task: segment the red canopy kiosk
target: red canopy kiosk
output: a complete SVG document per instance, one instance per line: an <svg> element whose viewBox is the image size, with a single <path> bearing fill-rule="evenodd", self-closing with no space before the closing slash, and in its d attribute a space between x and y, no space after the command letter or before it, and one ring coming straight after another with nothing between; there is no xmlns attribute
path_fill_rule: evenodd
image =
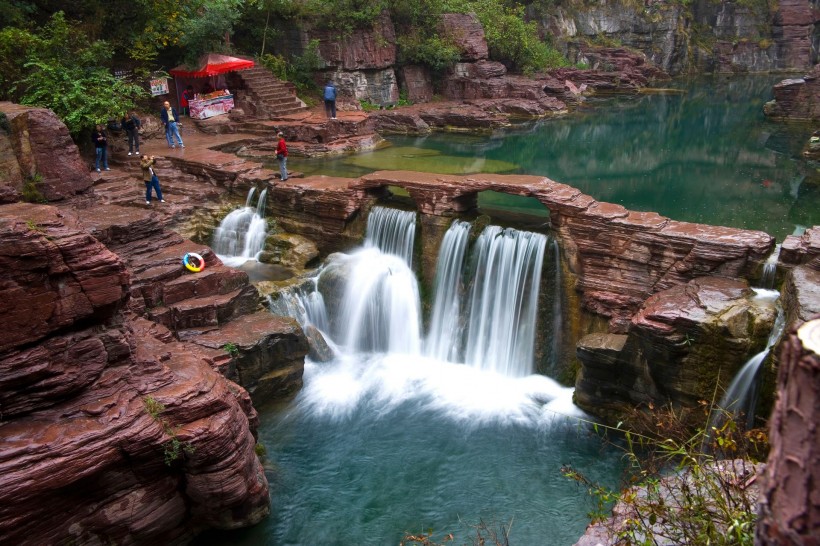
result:
<svg viewBox="0 0 820 546"><path fill-rule="evenodd" d="M180 89L180 80L187 80L201 78L211 78L210 87L214 89L214 78L220 74L255 67L254 61L221 54L211 53L202 57L197 68L192 68L185 65L181 65L169 71L175 78L175 83L177 90L177 96L181 98ZM225 89L218 89L209 93L201 93L201 85L199 90L195 88L196 98L189 101L189 114L191 118L202 119L229 112L234 106L233 96Z"/></svg>

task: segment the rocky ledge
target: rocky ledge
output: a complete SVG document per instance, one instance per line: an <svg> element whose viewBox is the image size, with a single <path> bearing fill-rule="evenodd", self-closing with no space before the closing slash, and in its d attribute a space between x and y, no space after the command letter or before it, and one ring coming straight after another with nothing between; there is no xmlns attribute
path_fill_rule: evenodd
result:
<svg viewBox="0 0 820 546"><path fill-rule="evenodd" d="M48 206L18 204L3 206L0 224L0 262L3 272L0 293L7 317L14 313L16 328L5 328L0 347L0 542L13 544L178 542L205 528L232 528L256 523L269 513L267 482L255 450L256 415L246 391L213 370L218 351L177 340L168 329L128 312L129 286L132 274L124 261L89 234L76 217Z"/></svg>

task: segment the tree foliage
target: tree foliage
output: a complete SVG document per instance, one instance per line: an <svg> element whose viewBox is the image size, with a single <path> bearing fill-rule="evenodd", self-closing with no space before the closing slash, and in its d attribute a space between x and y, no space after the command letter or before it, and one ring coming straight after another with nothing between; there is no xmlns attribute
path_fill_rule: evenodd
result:
<svg viewBox="0 0 820 546"><path fill-rule="evenodd" d="M10 27L0 32L0 52L16 52L18 56L11 58L5 57L3 63L10 67L9 73L4 70L4 78L11 77L14 81L4 81L8 93L25 104L50 108L65 122L72 134L76 135L80 132L134 107L135 100L146 93L140 86L114 77L107 67L110 63L111 53L109 45L103 41L89 41L87 36L66 20L62 12L57 12L45 26L36 33Z"/></svg>

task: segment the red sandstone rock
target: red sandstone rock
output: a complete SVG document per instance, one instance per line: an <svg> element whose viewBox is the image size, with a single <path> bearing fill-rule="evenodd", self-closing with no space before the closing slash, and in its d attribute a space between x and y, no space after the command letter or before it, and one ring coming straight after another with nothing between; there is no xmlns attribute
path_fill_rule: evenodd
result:
<svg viewBox="0 0 820 546"><path fill-rule="evenodd" d="M408 65L401 67L399 74L402 89L407 93L407 99L413 103L421 103L430 101L433 97L434 93L431 78L429 71L426 67L419 65Z"/></svg>
<svg viewBox="0 0 820 546"><path fill-rule="evenodd" d="M40 205L17 204L0 206L0 313L4 318L4 326L0 332L0 351L39 340L51 333L71 326L80 321L92 319L101 321L113 315L124 302L128 291L128 275L122 262L89 234L64 226L59 212L52 207Z"/></svg>
<svg viewBox="0 0 820 546"><path fill-rule="evenodd" d="M755 544L770 546L804 546L816 544L820 535L820 504L818 500L817 480L820 469L820 436L817 425L817 417L820 412L820 357L792 331L782 345L780 370L778 376L778 399L770 421L770 439L771 449L761 487L763 493L760 504Z"/></svg>
<svg viewBox="0 0 820 546"><path fill-rule="evenodd" d="M65 126L52 111L40 108L28 107L0 101L0 111L6 114L11 126L10 141L15 153L21 179L14 177L0 181L0 187L12 187L19 193L22 179L39 175L43 179L36 187L48 201L60 200L84 191L91 186L90 169L81 158Z"/></svg>
<svg viewBox="0 0 820 546"><path fill-rule="evenodd" d="M176 341L167 331L148 321L127 317L116 310L126 300L128 276L121 260L86 233L77 230L83 221L49 207L19 204L4 206L0 228L2 264L1 299L32 315L2 313L7 320L0 346L0 401L4 414L0 427L0 543L17 544L95 543L103 540L118 543L176 543L207 527L228 528L256 523L270 511L266 478L254 451L255 439L249 427L257 421L246 391L215 373L222 351ZM125 231L110 225L95 230L125 248L140 249ZM149 409L148 397L165 406Z"/></svg>
<svg viewBox="0 0 820 546"><path fill-rule="evenodd" d="M820 65L816 65L812 71L801 78L786 79L777 84L773 88L774 99L764 105L764 113L768 116L777 119L808 120L820 120Z"/></svg>
<svg viewBox="0 0 820 546"><path fill-rule="evenodd" d="M461 59L465 61L476 61L488 58L488 47L483 27L477 17L472 13L464 14L458 13L442 14L438 28L439 34L442 39L455 45L461 53Z"/></svg>
<svg viewBox="0 0 820 546"><path fill-rule="evenodd" d="M389 14L386 10L374 23L371 29L361 29L351 33L345 33L341 31L323 30L309 30L309 39L318 39L320 55L327 65L336 69L348 71L367 69L382 69L392 67L396 62L396 43L395 30Z"/></svg>
<svg viewBox="0 0 820 546"><path fill-rule="evenodd" d="M700 399L711 399L717 384L725 390L735 374L752 355L762 349L774 322L776 311L772 303L757 301L745 281L716 277L701 277L650 296L632 320L628 335L592 334L585 337L578 343L578 356L582 366L576 382L575 401L581 408L617 421L635 405L650 402L660 405L671 403L678 407L695 407ZM619 282L618 272L614 272L612 282Z"/></svg>

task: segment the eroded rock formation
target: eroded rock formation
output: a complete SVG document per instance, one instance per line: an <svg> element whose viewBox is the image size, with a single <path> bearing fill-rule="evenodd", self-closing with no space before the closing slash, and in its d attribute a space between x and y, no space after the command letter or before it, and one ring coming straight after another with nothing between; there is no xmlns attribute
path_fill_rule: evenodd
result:
<svg viewBox="0 0 820 546"><path fill-rule="evenodd" d="M820 440L816 420L820 410L820 357L817 353L819 318L806 324L796 332L791 332L782 347L781 362L778 378L778 399L770 421L770 438L771 448L762 486L763 494L760 505L755 545L804 546L815 543L820 535L820 503L817 498L817 474L820 469Z"/></svg>
<svg viewBox="0 0 820 546"><path fill-rule="evenodd" d="M671 403L676 407L694 407L706 393L725 391L736 373L750 357L761 350L774 323L776 310L772 302L758 301L746 282L718 277L701 277L684 284L661 291L649 297L632 320L629 334L589 334L578 342L578 357L582 365L576 383L575 401L581 407L598 415L605 415L617 420L634 407L649 403L660 405Z"/></svg>
<svg viewBox="0 0 820 546"><path fill-rule="evenodd" d="M0 298L8 318L0 352L0 542L14 544L91 543L167 543L179 541L206 527L231 528L255 523L269 513L266 477L254 451L256 415L246 391L215 372L216 352L176 340L167 329L127 312L130 273L125 262L90 235L77 217L52 207L20 204L3 206L0 216Z"/></svg>
<svg viewBox="0 0 820 546"><path fill-rule="evenodd" d="M812 71L801 78L792 78L784 80L777 84L773 88L774 99L764 104L764 113L768 116L775 119L804 120L808 121L820 119L820 65L816 65Z"/></svg>
<svg viewBox="0 0 820 546"><path fill-rule="evenodd" d="M11 203L20 200L26 184L29 192L34 192L34 196L41 197L51 201L61 200L87 190L92 184L89 168L81 158L65 126L54 113L46 109L23 106L7 102L0 102L0 110L8 119L10 130L8 134L0 127L0 196L0 203Z"/></svg>

